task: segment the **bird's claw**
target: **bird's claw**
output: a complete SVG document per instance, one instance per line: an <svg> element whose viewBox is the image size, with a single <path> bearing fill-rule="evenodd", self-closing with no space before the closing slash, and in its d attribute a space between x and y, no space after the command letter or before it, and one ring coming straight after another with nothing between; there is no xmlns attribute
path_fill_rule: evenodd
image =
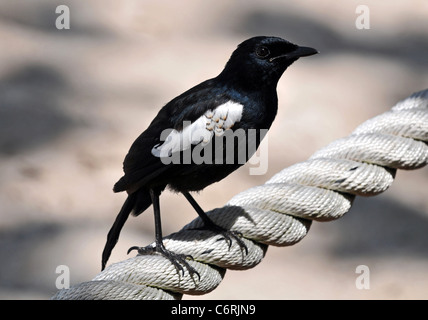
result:
<svg viewBox="0 0 428 320"><path fill-rule="evenodd" d="M248 255L248 248L242 239L243 236L241 232L237 231L232 231L224 228L215 224L216 223L210 222L212 223L204 223L204 226L197 228L194 229L197 230L209 230L221 235L223 236L216 241L218 241L225 240L228 245L230 251L233 242L232 238L235 239L241 250L244 250L246 255Z"/></svg>
<svg viewBox="0 0 428 320"><path fill-rule="evenodd" d="M163 245L159 245L155 246L149 245L150 246L142 247L134 246L128 249L127 255L133 250L137 250L138 254L142 255L146 255L159 254L163 256L169 260L174 266L178 274L182 271L183 276L185 272L184 266L187 270L192 278L195 275L197 275L199 280L201 279L200 274L185 260L194 260L191 255L179 254L173 252L166 249Z"/></svg>
<svg viewBox="0 0 428 320"><path fill-rule="evenodd" d="M232 238L235 239L241 250L244 250L246 255L248 255L248 248L242 239L242 235L243 236L241 232L233 231L225 229L218 227L220 228L219 232L223 237L218 239L217 241L223 240L223 239L227 242L230 251L230 249L232 245Z"/></svg>

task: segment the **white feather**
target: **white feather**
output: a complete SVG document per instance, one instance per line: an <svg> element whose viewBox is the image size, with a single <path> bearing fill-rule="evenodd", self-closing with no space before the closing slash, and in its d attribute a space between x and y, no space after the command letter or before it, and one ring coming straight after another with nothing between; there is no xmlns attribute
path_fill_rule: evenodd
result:
<svg viewBox="0 0 428 320"><path fill-rule="evenodd" d="M183 125L183 129L180 131L174 129L169 133L164 142L164 143L154 146L151 152L155 157L168 157L173 153L189 149L192 145L196 145L200 143L204 146L209 143L213 135L220 136L224 134L224 131L229 129L237 122L241 120L243 109L243 105L232 101L228 101L214 109L206 111L205 114L192 123L184 121Z"/></svg>

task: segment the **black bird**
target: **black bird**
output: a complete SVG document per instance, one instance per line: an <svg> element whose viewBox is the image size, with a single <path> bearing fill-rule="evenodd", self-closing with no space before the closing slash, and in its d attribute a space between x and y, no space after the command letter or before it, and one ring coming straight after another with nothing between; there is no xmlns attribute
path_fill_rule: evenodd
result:
<svg viewBox="0 0 428 320"><path fill-rule="evenodd" d="M317 50L307 47L302 47L277 37L257 36L242 42L232 54L223 71L216 77L203 82L175 98L164 106L146 129L134 142L125 158L123 166L124 175L113 187L114 192L126 191L128 196L107 236L107 240L102 256L102 268L103 270L119 237L120 232L130 213L137 217L153 203L155 222L155 247L149 246L143 248L133 247L128 250L137 249L140 254L160 253L168 258L178 270L184 271L181 265L186 266L190 273L196 273L185 260L186 256L176 254L166 249L163 244L159 203L159 195L167 187L176 192L182 193L195 209L207 228L222 234L231 246L232 236L242 248L246 250L244 243L237 234L215 225L188 192L201 190L207 186L224 178L245 163L256 150L263 136L260 130L269 129L277 113L277 97L276 86L284 71L299 58L316 54ZM228 133L235 133L239 131L244 134L233 136L232 147L227 147L224 137ZM257 129L256 139L250 139L248 134L250 129ZM210 151L219 146L223 154ZM198 160L193 155L199 155ZM253 147L248 146L253 142Z"/></svg>

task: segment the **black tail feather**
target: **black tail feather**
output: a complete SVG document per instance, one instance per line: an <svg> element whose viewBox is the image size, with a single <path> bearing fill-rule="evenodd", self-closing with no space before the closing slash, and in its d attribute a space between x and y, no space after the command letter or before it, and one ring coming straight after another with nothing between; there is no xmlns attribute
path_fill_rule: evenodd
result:
<svg viewBox="0 0 428 320"><path fill-rule="evenodd" d="M117 242L121 231L131 212L135 215L137 215L146 210L151 204L150 192L141 189L129 195L128 196L114 222L107 236L107 241L104 248L102 255L102 271L104 269L113 249Z"/></svg>

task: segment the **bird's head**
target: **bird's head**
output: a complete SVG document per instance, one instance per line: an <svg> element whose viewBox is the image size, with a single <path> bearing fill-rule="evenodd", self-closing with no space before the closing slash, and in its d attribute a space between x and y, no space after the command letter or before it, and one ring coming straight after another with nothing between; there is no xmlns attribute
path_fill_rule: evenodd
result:
<svg viewBox="0 0 428 320"><path fill-rule="evenodd" d="M249 39L241 43L233 53L220 76L226 80L230 79L232 81L240 83L244 86L254 87L275 86L283 73L290 65L301 57L309 56L318 53L317 49L299 46L281 38L275 37L258 36Z"/></svg>

